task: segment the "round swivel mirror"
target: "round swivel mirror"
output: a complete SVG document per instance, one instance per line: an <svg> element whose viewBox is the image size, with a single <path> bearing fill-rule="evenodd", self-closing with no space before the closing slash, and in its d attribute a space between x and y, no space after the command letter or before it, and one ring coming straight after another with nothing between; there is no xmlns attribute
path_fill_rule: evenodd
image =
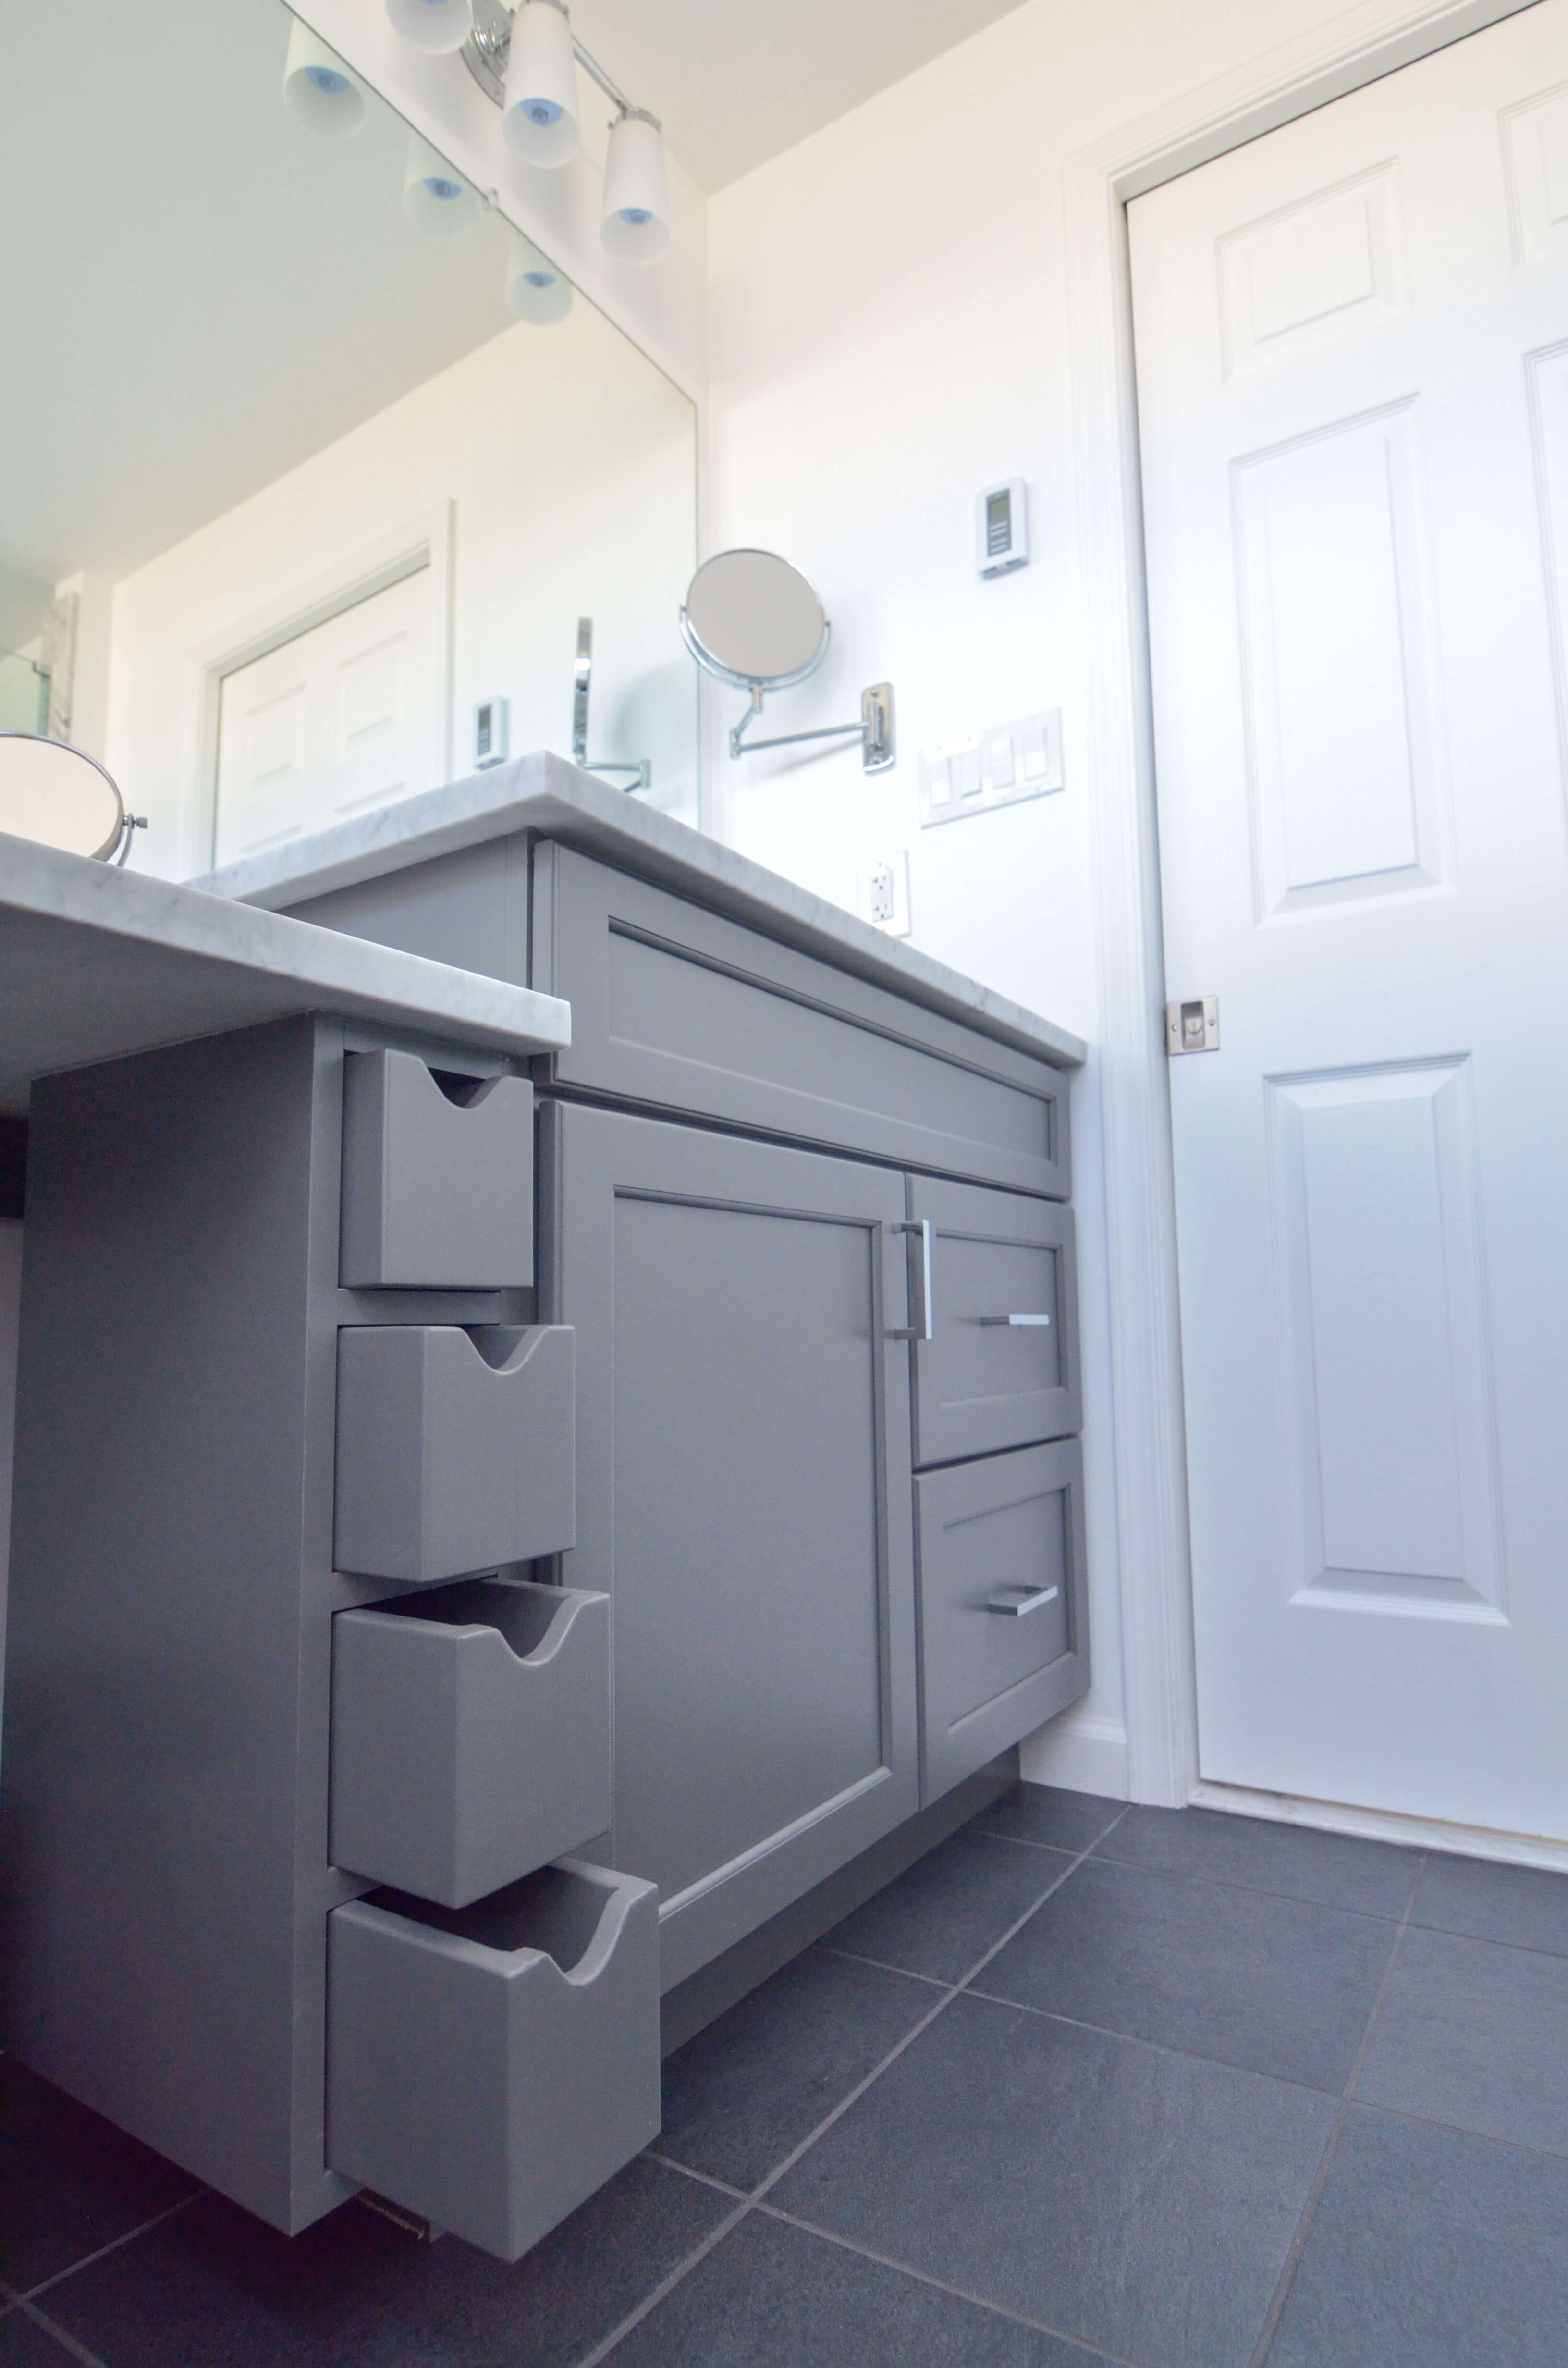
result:
<svg viewBox="0 0 1568 2368"><path fill-rule="evenodd" d="M106 860L128 847L131 826L118 787L103 767L79 750L39 735L0 733L0 832L91 859Z"/></svg>
<svg viewBox="0 0 1568 2368"><path fill-rule="evenodd" d="M719 553L700 565L691 581L680 618L682 635L693 656L712 675L733 687L758 692L783 689L802 681L817 668L827 652L831 629L818 598L806 579L781 557L764 551L742 548Z"/></svg>

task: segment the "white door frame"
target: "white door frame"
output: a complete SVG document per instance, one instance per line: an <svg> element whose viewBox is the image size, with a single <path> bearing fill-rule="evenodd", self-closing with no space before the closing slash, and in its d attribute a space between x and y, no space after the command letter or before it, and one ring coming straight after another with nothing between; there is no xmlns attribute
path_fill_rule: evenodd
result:
<svg viewBox="0 0 1568 2368"><path fill-rule="evenodd" d="M1130 1793L1133 1800L1183 1806L1198 1788L1197 1714L1170 1117L1163 1018L1165 992L1127 211L1130 199L1531 5L1531 0L1365 1L1072 155L1065 167L1065 223L1081 591L1100 965L1100 1051L1116 1486Z"/></svg>

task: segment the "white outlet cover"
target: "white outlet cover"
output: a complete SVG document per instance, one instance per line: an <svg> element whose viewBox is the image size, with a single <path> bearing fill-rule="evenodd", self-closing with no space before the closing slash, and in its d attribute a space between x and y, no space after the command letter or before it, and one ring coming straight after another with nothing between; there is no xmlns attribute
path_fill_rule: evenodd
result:
<svg viewBox="0 0 1568 2368"><path fill-rule="evenodd" d="M857 908L859 917L891 937L904 938L911 934L908 856L907 848L881 849L862 854L858 860Z"/></svg>

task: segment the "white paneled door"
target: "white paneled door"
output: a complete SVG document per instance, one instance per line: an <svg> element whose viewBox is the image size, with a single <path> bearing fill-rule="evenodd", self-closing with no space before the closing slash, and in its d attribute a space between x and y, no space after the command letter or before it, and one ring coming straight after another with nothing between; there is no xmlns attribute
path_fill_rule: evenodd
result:
<svg viewBox="0 0 1568 2368"><path fill-rule="evenodd" d="M214 861L226 864L437 785L443 779L437 607L430 567L424 566L225 676L221 686Z"/></svg>
<svg viewBox="0 0 1568 2368"><path fill-rule="evenodd" d="M1171 1061L1202 1772L1208 1780L1533 1836L1568 1837L1568 0L1541 4L1134 201L1130 209L1148 558L1167 995L1219 997L1220 1047Z"/></svg>

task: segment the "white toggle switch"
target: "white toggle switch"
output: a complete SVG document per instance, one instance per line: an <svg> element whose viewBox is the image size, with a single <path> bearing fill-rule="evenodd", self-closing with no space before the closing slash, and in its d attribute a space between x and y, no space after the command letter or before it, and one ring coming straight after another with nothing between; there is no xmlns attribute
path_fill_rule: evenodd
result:
<svg viewBox="0 0 1568 2368"><path fill-rule="evenodd" d="M994 790L1011 789L1015 780L1014 749L1010 737L992 739L988 744L987 756L991 785Z"/></svg>
<svg viewBox="0 0 1568 2368"><path fill-rule="evenodd" d="M949 803L952 793L949 766L946 758L929 760L927 778L928 789L928 802L932 806L944 805Z"/></svg>
<svg viewBox="0 0 1568 2368"><path fill-rule="evenodd" d="M960 797L965 799L976 798L982 793L983 785L980 750L976 747L963 750L959 754L954 768Z"/></svg>
<svg viewBox="0 0 1568 2368"><path fill-rule="evenodd" d="M1034 713L1003 726L990 726L968 740L950 740L920 752L918 790L922 828L951 822L1062 790L1064 781L1060 710Z"/></svg>
<svg viewBox="0 0 1568 2368"><path fill-rule="evenodd" d="M1033 780L1043 778L1048 766L1048 754L1044 731L1038 726L1030 729L1022 735L1023 773L1026 780Z"/></svg>

